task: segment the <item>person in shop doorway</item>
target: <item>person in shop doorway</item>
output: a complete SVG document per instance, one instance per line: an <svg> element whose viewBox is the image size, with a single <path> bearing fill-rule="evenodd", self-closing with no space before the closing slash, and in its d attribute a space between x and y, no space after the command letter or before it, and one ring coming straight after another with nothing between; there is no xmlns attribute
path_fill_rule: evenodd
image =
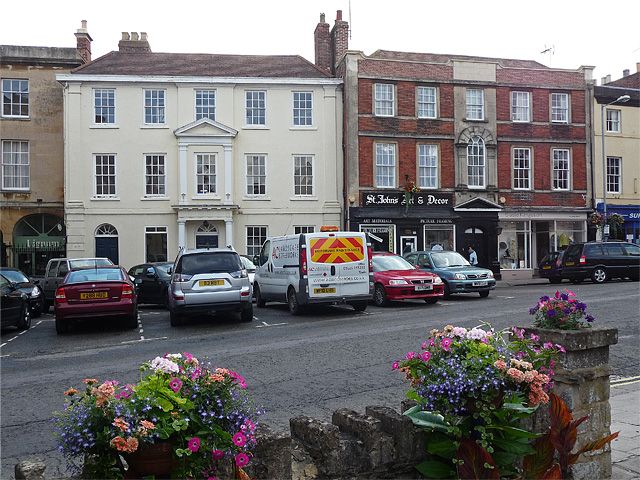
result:
<svg viewBox="0 0 640 480"><path fill-rule="evenodd" d="M469 260L470 264L474 266L477 266L478 264L477 254L476 253L472 246L468 246Z"/></svg>

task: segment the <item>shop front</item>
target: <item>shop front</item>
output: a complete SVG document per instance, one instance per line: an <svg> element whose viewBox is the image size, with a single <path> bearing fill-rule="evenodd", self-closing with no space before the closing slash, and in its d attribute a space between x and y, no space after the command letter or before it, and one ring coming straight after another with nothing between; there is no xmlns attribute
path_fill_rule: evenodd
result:
<svg viewBox="0 0 640 480"><path fill-rule="evenodd" d="M66 241L64 223L63 219L57 216L49 214L33 214L24 217L17 222L14 228L12 244L13 266L23 271L26 275L38 277L44 275L47 262L52 258L65 257L66 247Z"/></svg>
<svg viewBox="0 0 640 480"><path fill-rule="evenodd" d="M614 214L618 214L624 219L624 223L620 227L620 231L616 239L628 241L633 243L640 244L640 205L617 205L607 204L607 216ZM599 213L603 213L603 203L597 203L597 210Z"/></svg>

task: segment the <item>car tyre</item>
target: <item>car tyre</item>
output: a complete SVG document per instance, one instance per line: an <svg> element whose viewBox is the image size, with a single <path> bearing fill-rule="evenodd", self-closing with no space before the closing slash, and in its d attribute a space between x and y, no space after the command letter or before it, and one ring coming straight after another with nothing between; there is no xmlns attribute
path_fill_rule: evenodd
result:
<svg viewBox="0 0 640 480"><path fill-rule="evenodd" d="M266 302L262 296L261 293L260 288L258 284L257 283L254 287L255 296L256 300L256 306L259 308L263 308L266 306Z"/></svg>
<svg viewBox="0 0 640 480"><path fill-rule="evenodd" d="M68 322L64 320L57 317L56 316L55 323L56 333L60 335L65 334L69 332L69 326Z"/></svg>
<svg viewBox="0 0 640 480"><path fill-rule="evenodd" d="M172 311L170 311L170 323L172 327L175 327L183 325L184 321L182 316Z"/></svg>
<svg viewBox="0 0 640 480"><path fill-rule="evenodd" d="M382 307L388 305L388 301L386 293L384 287L380 284L376 284L373 297L375 305L379 307Z"/></svg>
<svg viewBox="0 0 640 480"><path fill-rule="evenodd" d="M290 313L293 315L299 315L301 312L301 307L299 304L294 288L290 287L287 293L287 301Z"/></svg>
<svg viewBox="0 0 640 480"><path fill-rule="evenodd" d="M444 282L444 298L448 299L451 298L451 291L449 286L447 282Z"/></svg>
<svg viewBox="0 0 640 480"><path fill-rule="evenodd" d="M253 307L251 303L249 306L242 309L240 313L240 318L242 322L249 322L253 321Z"/></svg>
<svg viewBox="0 0 640 480"><path fill-rule="evenodd" d="M132 316L127 317L126 322L126 327L130 329L134 329L138 327L138 312L136 308L136 310Z"/></svg>
<svg viewBox="0 0 640 480"><path fill-rule="evenodd" d="M23 310L21 313L20 321L18 322L17 327L20 330L28 330L31 326L31 312L28 303L23 304Z"/></svg>
<svg viewBox="0 0 640 480"><path fill-rule="evenodd" d="M361 301L363 302L355 302L351 303L351 305L356 312L363 312L365 311L367 307L367 302L365 301Z"/></svg>
<svg viewBox="0 0 640 480"><path fill-rule="evenodd" d="M480 297L483 298L485 298L489 296L490 292L489 290L484 290L486 291L480 291L478 292Z"/></svg>
<svg viewBox="0 0 640 480"><path fill-rule="evenodd" d="M425 303L430 304L436 304L439 300L439 298L437 297L431 297L427 298L424 298Z"/></svg>
<svg viewBox="0 0 640 480"><path fill-rule="evenodd" d="M594 283L602 284L608 280L608 274L605 268L603 267L597 267L592 271L591 278Z"/></svg>
<svg viewBox="0 0 640 480"><path fill-rule="evenodd" d="M42 313L48 313L50 309L51 305L51 303L47 300L45 298L44 302L43 300Z"/></svg>

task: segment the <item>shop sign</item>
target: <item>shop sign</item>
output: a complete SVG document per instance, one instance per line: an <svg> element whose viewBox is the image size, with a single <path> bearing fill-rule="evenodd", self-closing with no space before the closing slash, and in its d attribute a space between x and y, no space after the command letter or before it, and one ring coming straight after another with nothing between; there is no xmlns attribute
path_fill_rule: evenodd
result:
<svg viewBox="0 0 640 480"><path fill-rule="evenodd" d="M381 218L363 218L360 223L362 223L367 224L365 223L374 224L391 224L395 222L391 219Z"/></svg>
<svg viewBox="0 0 640 480"><path fill-rule="evenodd" d="M449 218L443 218L431 219L427 218L425 219L420 219L420 223L423 224L453 224L453 220Z"/></svg>
<svg viewBox="0 0 640 480"><path fill-rule="evenodd" d="M381 193L378 191L366 191L362 193L362 205L366 207L369 206L406 206L406 201L405 192L389 192ZM453 204L453 196L450 194L417 192L419 193L413 193L409 201L409 205L424 207L451 207Z"/></svg>
<svg viewBox="0 0 640 480"><path fill-rule="evenodd" d="M65 243L65 237L55 236L41 235L39 236L19 236L14 239L14 247L22 249L39 250L53 250L64 249Z"/></svg>

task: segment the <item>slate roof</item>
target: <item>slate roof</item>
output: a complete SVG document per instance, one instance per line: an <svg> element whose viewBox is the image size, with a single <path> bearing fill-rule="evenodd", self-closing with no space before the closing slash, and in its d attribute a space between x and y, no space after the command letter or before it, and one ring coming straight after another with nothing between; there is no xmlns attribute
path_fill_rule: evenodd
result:
<svg viewBox="0 0 640 480"><path fill-rule="evenodd" d="M640 71L633 74L605 84L604 86L612 86L626 88L640 89Z"/></svg>
<svg viewBox="0 0 640 480"><path fill-rule="evenodd" d="M72 73L94 75L144 75L236 77L318 78L332 77L318 68L312 63L298 55L238 55L216 54L166 53L144 52L128 53L113 51L72 71Z"/></svg>
<svg viewBox="0 0 640 480"><path fill-rule="evenodd" d="M425 53L403 52L383 50L377 50L367 58L376 59L381 59L396 60L414 62L439 63L447 63L453 60L487 62L495 62L506 68L549 68L537 61L485 57L450 54L439 54Z"/></svg>

